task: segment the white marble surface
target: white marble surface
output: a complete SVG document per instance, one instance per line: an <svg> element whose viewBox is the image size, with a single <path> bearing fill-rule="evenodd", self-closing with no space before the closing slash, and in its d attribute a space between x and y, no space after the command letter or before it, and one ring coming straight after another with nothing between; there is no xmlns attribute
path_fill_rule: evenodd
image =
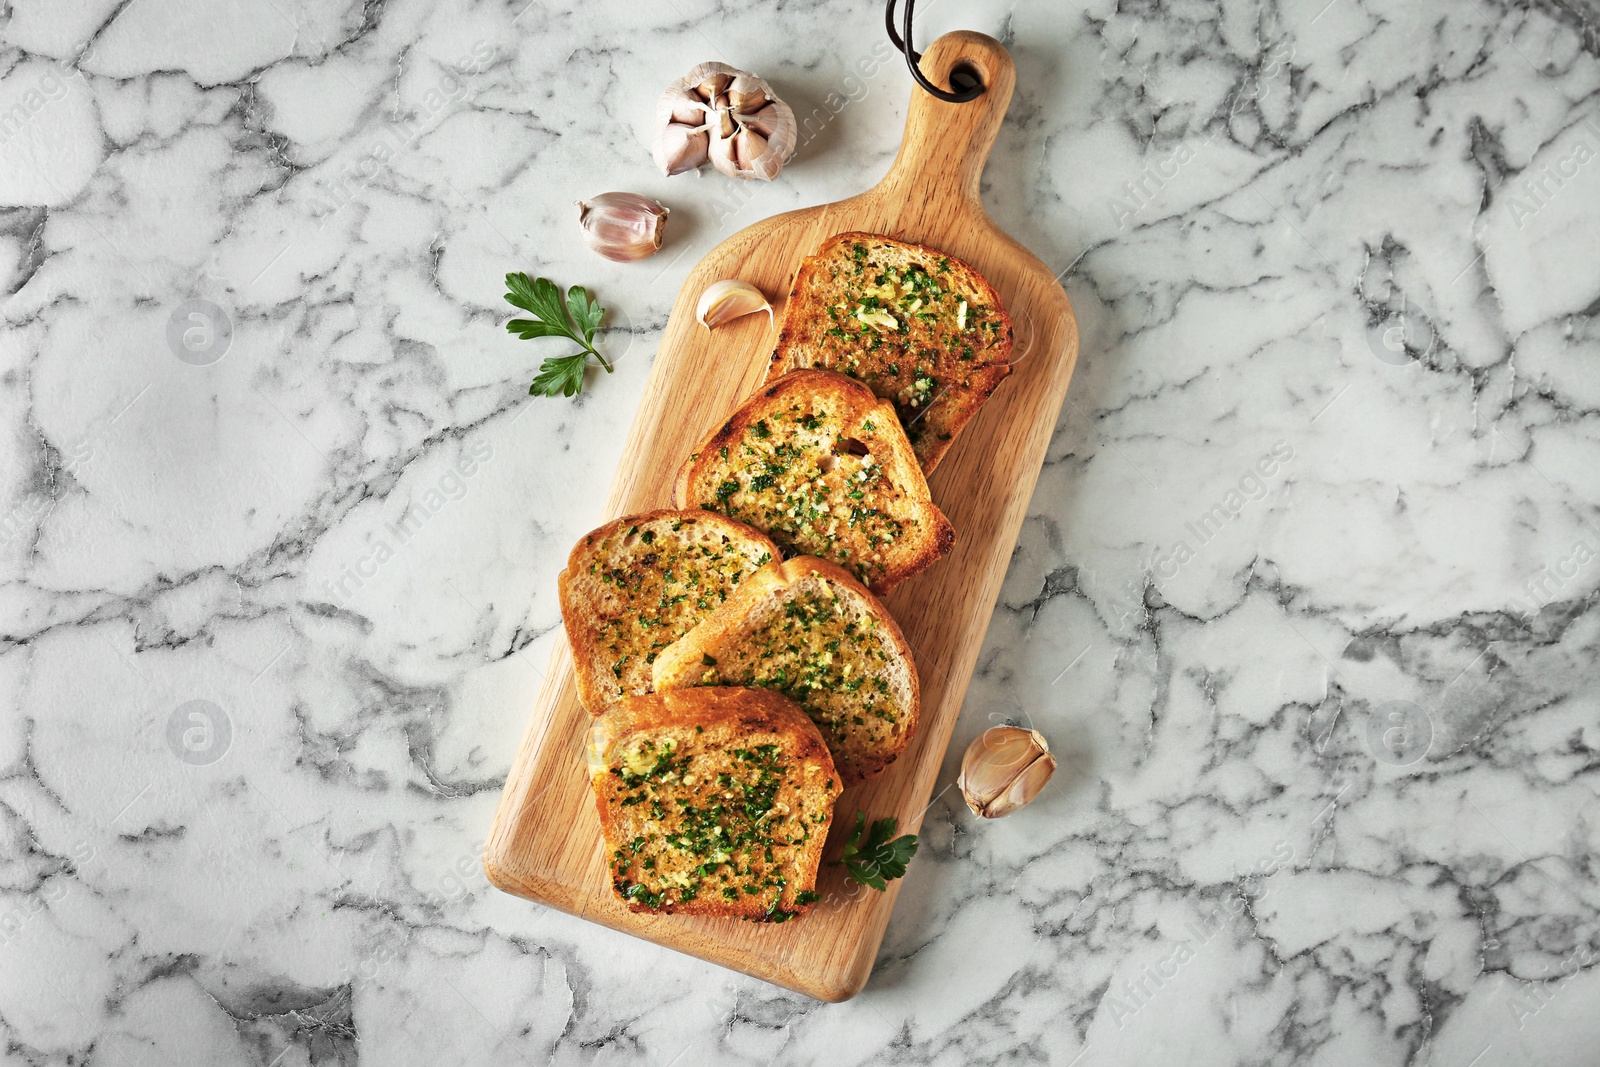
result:
<svg viewBox="0 0 1600 1067"><path fill-rule="evenodd" d="M679 280L719 237L770 212L846 196L878 178L894 152L912 83L886 56L878 4L464 3L459 0L10 0L0 23L0 1058L16 1064L871 1063L1584 1065L1597 1062L1600 989L1600 713L1600 16L1592 0L1156 4L924 2L918 40L958 26L997 33L1014 49L1021 82L984 185L994 216L1062 272L1081 322L1082 354L953 749L996 718L1031 721L1064 753L1062 773L1033 809L980 826L948 791L934 804L871 985L855 1002L826 1007L491 891L475 857L559 623L553 578L572 540L593 524ZM716 57L763 72L812 124L795 163L772 186L653 174L646 141L655 94L695 62ZM506 336L499 277L514 268L590 285L613 310L616 369L574 403L525 396L543 347ZM613 187L656 195L674 208L667 251L640 267L605 264L581 245L570 201Z"/></svg>

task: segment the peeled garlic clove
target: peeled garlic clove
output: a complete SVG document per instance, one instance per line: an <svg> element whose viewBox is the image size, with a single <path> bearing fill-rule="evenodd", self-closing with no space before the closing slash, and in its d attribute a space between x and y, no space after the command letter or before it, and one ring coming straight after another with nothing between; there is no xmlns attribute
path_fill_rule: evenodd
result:
<svg viewBox="0 0 1600 1067"><path fill-rule="evenodd" d="M1054 772L1056 763L1043 736L1036 731L1013 726L997 726L986 731L972 742L964 755L958 784L969 807L975 814L985 818L1003 817L1034 800Z"/></svg>
<svg viewBox="0 0 1600 1067"><path fill-rule="evenodd" d="M697 307L697 320L708 329L744 315L765 311L769 314L769 326L772 321L772 308L760 290L749 283L735 280L723 280L712 283L703 293Z"/></svg>
<svg viewBox="0 0 1600 1067"><path fill-rule="evenodd" d="M589 201L579 201L581 227L589 246L606 258L623 262L640 260L658 251L661 246L668 209L656 201L638 194L619 192L607 192L594 197Z"/></svg>
<svg viewBox="0 0 1600 1067"><path fill-rule="evenodd" d="M654 148L654 158L659 168L668 176L696 169L708 161L709 133L703 129L696 130L676 123L667 125L658 136Z"/></svg>

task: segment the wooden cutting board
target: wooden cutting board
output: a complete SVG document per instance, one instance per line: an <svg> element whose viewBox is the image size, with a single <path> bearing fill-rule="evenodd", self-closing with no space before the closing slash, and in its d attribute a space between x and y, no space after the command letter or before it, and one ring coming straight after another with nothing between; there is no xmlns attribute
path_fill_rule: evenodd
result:
<svg viewBox="0 0 1600 1067"><path fill-rule="evenodd" d="M1074 368L1078 334L1070 302L1050 269L991 222L980 201L979 181L1014 88L1014 64L998 41L965 31L939 37L922 58L922 68L935 84L948 85L951 71L962 65L976 72L987 90L969 104L945 103L913 87L904 140L888 176L867 192L843 201L782 214L750 226L719 244L691 271L675 303L602 518L669 505L674 473L695 445L762 382L776 336L765 315L750 315L709 333L694 319L698 298L708 284L728 277L752 282L772 299L786 295L801 260L832 234L856 229L927 244L970 262L996 287L1015 322L1014 371L956 441L931 480L933 497L955 526L957 545L941 562L898 588L885 602L915 649L923 702L918 732L906 753L883 775L842 794L824 859L835 860L858 808L874 819L895 815L903 833L919 829ZM583 753L590 719L577 700L571 656L564 644L554 657L502 796L485 850L484 865L491 882L504 890L823 1000L847 1000L866 984L901 883L882 894L847 882L840 867L825 863L818 887L823 899L806 918L780 925L632 913L611 891Z"/></svg>

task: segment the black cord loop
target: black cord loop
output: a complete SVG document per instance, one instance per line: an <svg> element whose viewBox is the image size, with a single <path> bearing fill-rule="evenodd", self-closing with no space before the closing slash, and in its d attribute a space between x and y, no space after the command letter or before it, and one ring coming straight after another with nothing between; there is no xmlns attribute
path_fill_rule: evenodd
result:
<svg viewBox="0 0 1600 1067"><path fill-rule="evenodd" d="M912 46L912 25L915 0L906 0L902 20L903 34L897 31L895 23L896 0L887 0L886 11L886 27L892 43L905 57L912 76L923 89L938 99L953 103L964 103L975 99L985 91L984 85L980 82L966 89L953 91L944 89L932 83L922 72L919 65L922 54Z"/></svg>

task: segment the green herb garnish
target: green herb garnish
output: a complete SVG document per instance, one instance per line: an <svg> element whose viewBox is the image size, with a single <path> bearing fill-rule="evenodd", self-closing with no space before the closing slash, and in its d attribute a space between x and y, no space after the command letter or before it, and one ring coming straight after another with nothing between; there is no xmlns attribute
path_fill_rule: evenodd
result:
<svg viewBox="0 0 1600 1067"><path fill-rule="evenodd" d="M593 355L609 374L614 368L594 347L593 338L605 311L580 285L569 288L564 301L560 289L547 278L530 279L524 272L506 274L507 302L534 315L532 319L514 319L506 324L507 330L523 339L546 337L564 337L582 345L582 351L565 356L544 358L529 391L531 395L572 397L582 390L588 358Z"/></svg>
<svg viewBox="0 0 1600 1067"><path fill-rule="evenodd" d="M866 813L858 811L854 828L847 841L839 862L844 865L850 878L859 884L881 891L886 891L886 882L903 876L918 847L916 835L893 836L898 825L893 817L875 821L862 844L862 837L866 829Z"/></svg>

